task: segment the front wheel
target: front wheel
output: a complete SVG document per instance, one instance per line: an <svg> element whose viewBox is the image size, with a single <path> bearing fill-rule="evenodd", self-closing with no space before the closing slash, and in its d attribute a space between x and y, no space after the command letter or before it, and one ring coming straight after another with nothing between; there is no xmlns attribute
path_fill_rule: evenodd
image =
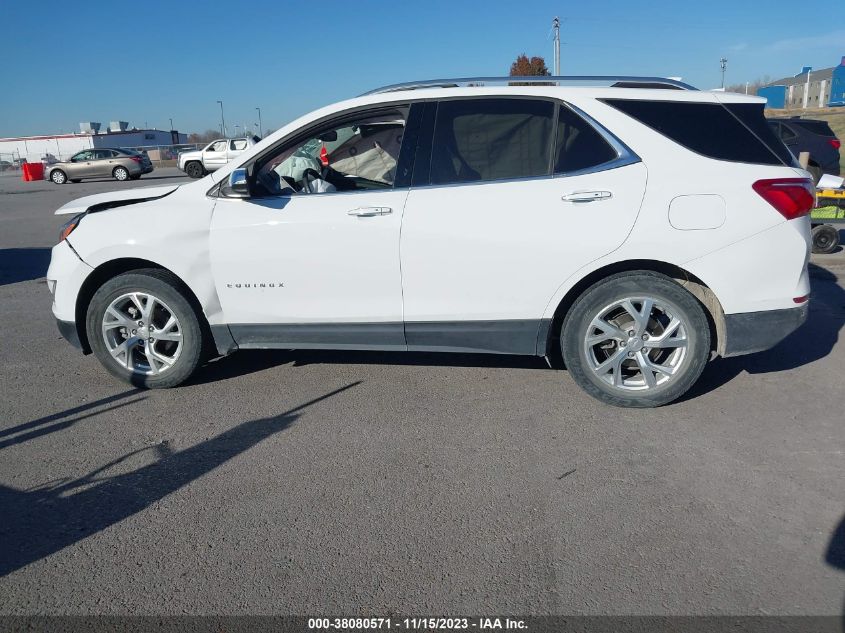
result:
<svg viewBox="0 0 845 633"><path fill-rule="evenodd" d="M86 318L86 329L91 349L106 369L114 375L136 386L150 388L165 388L177 386L189 378L201 362L203 347L202 331L197 314L181 290L179 281L169 273L155 269L142 269L114 277L98 289L89 305Z"/></svg>
<svg viewBox="0 0 845 633"><path fill-rule="evenodd" d="M204 172L203 166L200 162L196 161L191 161L186 165L185 170L186 173L189 177L197 179L202 177Z"/></svg>
<svg viewBox="0 0 845 633"><path fill-rule="evenodd" d="M51 172L50 177L51 181L59 185L63 184L67 182L67 177L65 173L60 169L56 169Z"/></svg>
<svg viewBox="0 0 845 633"><path fill-rule="evenodd" d="M561 334L562 357L573 378L588 394L605 403L622 407L655 407L674 401L688 391L699 377L708 359L710 351L710 329L704 310L696 298L668 277L646 271L615 274L589 288L573 305L563 323Z"/></svg>

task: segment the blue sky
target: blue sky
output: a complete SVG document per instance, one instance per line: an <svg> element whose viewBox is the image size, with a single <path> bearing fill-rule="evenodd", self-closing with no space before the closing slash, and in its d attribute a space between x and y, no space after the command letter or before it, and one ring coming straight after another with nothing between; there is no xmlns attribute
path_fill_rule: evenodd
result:
<svg viewBox="0 0 845 633"><path fill-rule="evenodd" d="M711 0L707 2L624 0L565 1L391 2L360 0L356 2L182 2L157 0L123 3L91 1L81 3L46 0L36 3L0 1L0 40L5 58L0 68L0 136L78 131L78 121L123 119L136 126L167 128L171 117L177 129L189 132L217 128L221 117L217 100L223 101L227 125L257 123L256 105L261 107L264 127L275 128L316 107L397 81L472 75L505 75L517 54L543 55L552 68L551 18L562 16L562 74L640 74L678 76L702 88L719 86L719 57L728 57L727 84L740 83L768 75L774 78L798 73L804 64L819 68L836 65L845 53L845 27L842 0L805 1L799 7L784 0Z"/></svg>

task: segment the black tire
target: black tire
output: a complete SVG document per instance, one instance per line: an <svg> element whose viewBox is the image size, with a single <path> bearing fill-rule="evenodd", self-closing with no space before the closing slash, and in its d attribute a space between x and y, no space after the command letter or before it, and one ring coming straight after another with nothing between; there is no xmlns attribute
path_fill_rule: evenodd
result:
<svg viewBox="0 0 845 633"><path fill-rule="evenodd" d="M701 374L710 356L710 330L704 307L696 298L671 279L661 274L648 271L634 271L613 275L588 288L575 302L564 319L560 335L562 356L567 367L576 383L594 398L607 404L622 407L657 407L676 400L689 390ZM603 309L629 297L652 298L656 304L671 308L671 313L680 319L686 333L686 351L672 376L663 378L652 387L640 390L627 389L605 382L593 369L593 359L588 358L586 339L588 332L596 332L592 325L593 319L602 314ZM625 352L647 344L636 336L623 342L613 343L608 355L619 353L623 363L630 363L619 370L623 380L636 381L635 361L628 360L632 352ZM667 350L652 350L645 355L652 362L649 353L657 356L659 365L660 355L672 353ZM651 319L656 329L661 327L659 320ZM642 303L638 308L635 299L634 309L642 310ZM645 383L645 375L640 371L641 380ZM626 378L625 372L631 372L631 378ZM658 375L651 372L653 380Z"/></svg>
<svg viewBox="0 0 845 633"><path fill-rule="evenodd" d="M130 179L130 175L128 169L122 166L118 166L113 169L112 175L115 180L122 181L126 181Z"/></svg>
<svg viewBox="0 0 845 633"><path fill-rule="evenodd" d="M81 179L70 179L70 182L73 183L80 183L81 181Z"/></svg>
<svg viewBox="0 0 845 633"><path fill-rule="evenodd" d="M138 175L130 175L130 179L133 180L138 180L141 178L141 174L136 174Z"/></svg>
<svg viewBox="0 0 845 633"><path fill-rule="evenodd" d="M185 172L189 177L197 179L203 177L204 173L204 168L201 162L195 161L189 161L185 167Z"/></svg>
<svg viewBox="0 0 845 633"><path fill-rule="evenodd" d="M117 377L138 387L149 388L168 388L178 386L190 377L202 361L204 348L203 329L196 311L187 298L183 284L174 275L159 269L140 269L116 276L105 283L96 291L87 309L86 328L89 343L93 352L108 371ZM138 373L126 368L109 353L102 328L105 313L110 304L123 295L133 292L140 292L153 295L167 306L170 313L178 319L182 349L171 366L157 375ZM142 347L138 347L139 353L146 357Z"/></svg>
<svg viewBox="0 0 845 633"><path fill-rule="evenodd" d="M68 179L66 174L63 170L59 169L55 169L50 172L50 180L55 184L61 185L66 183Z"/></svg>
<svg viewBox="0 0 845 633"><path fill-rule="evenodd" d="M839 245L840 241L839 232L834 226L826 224L822 224L812 228L812 252L818 254L829 254L834 252Z"/></svg>

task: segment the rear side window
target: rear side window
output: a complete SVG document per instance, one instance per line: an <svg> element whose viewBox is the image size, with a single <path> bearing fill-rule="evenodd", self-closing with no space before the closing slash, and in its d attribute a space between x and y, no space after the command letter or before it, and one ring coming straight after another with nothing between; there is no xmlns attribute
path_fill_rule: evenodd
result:
<svg viewBox="0 0 845 633"><path fill-rule="evenodd" d="M786 164L791 166L793 159L788 150L769 128L763 116L763 104L731 104L755 107L754 112L740 108L733 112L719 104L680 102L608 99L605 102L692 151L711 158L728 161L774 165ZM745 125L750 125L753 132Z"/></svg>
<svg viewBox="0 0 845 633"><path fill-rule="evenodd" d="M555 159L555 173L564 174L589 169L616 159L619 155L602 136L585 120L580 116L563 105L559 112L558 126L556 138Z"/></svg>
<svg viewBox="0 0 845 633"><path fill-rule="evenodd" d="M230 146L232 150L242 150L246 149L247 145L246 139L237 139L231 141Z"/></svg>
<svg viewBox="0 0 845 633"><path fill-rule="evenodd" d="M791 165L794 160L792 154L779 137L774 133L768 125L764 115L764 104L750 103L730 103L723 106L736 117L762 141L784 164Z"/></svg>
<svg viewBox="0 0 845 633"><path fill-rule="evenodd" d="M488 98L445 101L439 103L433 141L430 178L431 184L442 184L533 177L549 175L555 106L552 102L538 99L502 99Z"/></svg>

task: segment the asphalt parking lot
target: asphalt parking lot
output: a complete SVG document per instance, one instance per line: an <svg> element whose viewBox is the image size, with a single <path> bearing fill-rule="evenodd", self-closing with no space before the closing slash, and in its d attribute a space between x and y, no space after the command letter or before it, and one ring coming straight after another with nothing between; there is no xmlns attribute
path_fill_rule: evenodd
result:
<svg viewBox="0 0 845 633"><path fill-rule="evenodd" d="M209 364L183 389L149 392L136 390L111 378L92 356L83 356L59 338L43 278L63 220L51 213L74 197L113 189L180 181L180 171L161 169L132 184L103 181L61 186L0 175L0 614L485 614L842 614L845 595L845 347L840 335L845 319L845 252L815 259L810 321L778 347L762 354L713 362L689 398L658 410L620 410L598 404L579 390L565 371L550 370L539 359L472 355L305 352L244 352Z"/></svg>

